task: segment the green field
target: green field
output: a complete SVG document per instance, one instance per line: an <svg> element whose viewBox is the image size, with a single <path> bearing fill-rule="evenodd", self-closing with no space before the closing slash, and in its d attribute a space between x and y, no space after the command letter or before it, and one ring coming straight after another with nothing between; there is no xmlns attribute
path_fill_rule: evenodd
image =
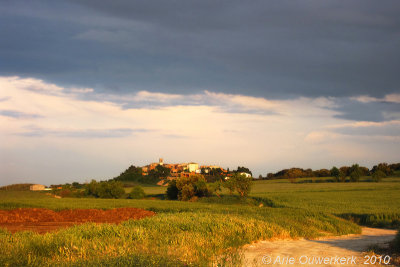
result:
<svg viewBox="0 0 400 267"><path fill-rule="evenodd" d="M127 206L147 209L157 212L156 216L136 221L130 221L117 225L102 224L104 225L87 224L74 227L54 233L42 235L29 232L23 232L12 235L4 230L0 230L0 265L20 266L29 265L43 266L66 265L84 266L89 265L177 266L181 265L206 266L214 263L237 264L240 260L239 247L257 240L279 238L313 238L326 235L337 235L360 232L360 227L355 223L381 227L393 227L399 224L400 212L400 178L388 178L380 183L302 183L292 184L285 180L259 181L255 182L250 198L246 200L228 196L203 199L197 202L186 202L151 199L140 200L118 199L70 198L56 199L42 193L25 191L0 191L0 209L8 209L26 207L40 207L52 209L97 208L107 209ZM146 193L153 196L163 194L166 187L144 187Z"/></svg>

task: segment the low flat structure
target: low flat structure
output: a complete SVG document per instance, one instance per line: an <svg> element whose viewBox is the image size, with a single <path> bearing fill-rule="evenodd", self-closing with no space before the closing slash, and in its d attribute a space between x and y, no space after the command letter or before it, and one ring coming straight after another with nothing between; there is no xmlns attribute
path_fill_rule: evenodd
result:
<svg viewBox="0 0 400 267"><path fill-rule="evenodd" d="M43 185L39 184L33 184L35 185L31 185L30 188L31 191L39 191L44 190L47 188Z"/></svg>

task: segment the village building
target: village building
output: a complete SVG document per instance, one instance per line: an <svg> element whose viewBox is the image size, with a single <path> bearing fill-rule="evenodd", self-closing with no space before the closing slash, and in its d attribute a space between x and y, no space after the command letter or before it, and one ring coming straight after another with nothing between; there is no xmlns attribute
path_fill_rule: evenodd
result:
<svg viewBox="0 0 400 267"><path fill-rule="evenodd" d="M197 172L195 171L199 169L199 165L198 163L190 162L192 163L188 163L186 167L186 170L189 172Z"/></svg>
<svg viewBox="0 0 400 267"><path fill-rule="evenodd" d="M46 189L47 188L43 185L39 184L34 184L30 186L30 190L33 191L41 191Z"/></svg>
<svg viewBox="0 0 400 267"><path fill-rule="evenodd" d="M187 163L165 163L163 158L159 158L159 162L153 163L142 167L142 175L148 175L150 171L155 169L158 166L162 166L170 169L170 173L169 177L165 177L169 180L175 179L179 177L190 177L197 174L208 174L212 172L212 170L216 170L220 169L223 174L228 175L228 171L224 169L217 165L201 165L201 166L197 163L193 162Z"/></svg>
<svg viewBox="0 0 400 267"><path fill-rule="evenodd" d="M242 172L239 174L244 175L248 178L251 178L252 176L252 175L246 172Z"/></svg>

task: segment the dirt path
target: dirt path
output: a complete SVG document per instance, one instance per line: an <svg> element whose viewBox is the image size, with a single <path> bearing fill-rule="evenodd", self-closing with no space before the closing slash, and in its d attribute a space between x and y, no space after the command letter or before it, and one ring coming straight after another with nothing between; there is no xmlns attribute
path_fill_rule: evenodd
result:
<svg viewBox="0 0 400 267"><path fill-rule="evenodd" d="M374 259L368 259L365 253L363 254L369 246L378 244L384 245L393 240L397 231L392 230L369 228L362 228L362 235L352 235L336 237L323 238L316 240L304 240L306 239L297 240L261 241L244 247L244 266L338 266L368 266L363 262L373 263Z"/></svg>

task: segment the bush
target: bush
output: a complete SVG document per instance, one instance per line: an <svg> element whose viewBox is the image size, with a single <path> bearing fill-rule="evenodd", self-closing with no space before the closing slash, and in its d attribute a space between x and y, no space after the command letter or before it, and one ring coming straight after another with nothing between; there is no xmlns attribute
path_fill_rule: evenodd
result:
<svg viewBox="0 0 400 267"><path fill-rule="evenodd" d="M85 185L85 195L89 196L93 196L98 197L97 193L99 185L99 183L95 180L91 180L91 182L90 183Z"/></svg>
<svg viewBox="0 0 400 267"><path fill-rule="evenodd" d="M220 197L221 187L221 181L219 181L212 183L208 184L208 189L210 193L210 195L213 195L214 193L219 197Z"/></svg>
<svg viewBox="0 0 400 267"><path fill-rule="evenodd" d="M122 183L114 181L109 181L111 182L101 182L98 191L98 197L103 198L120 198L125 192L123 188Z"/></svg>
<svg viewBox="0 0 400 267"><path fill-rule="evenodd" d="M85 194L88 196L93 196L99 198L120 198L125 192L124 190L121 182L114 181L104 182L100 182L100 183L94 180L92 180L85 188Z"/></svg>
<svg viewBox="0 0 400 267"><path fill-rule="evenodd" d="M361 170L358 164L354 164L350 169L350 180L353 182L358 182L361 176Z"/></svg>
<svg viewBox="0 0 400 267"><path fill-rule="evenodd" d="M334 166L330 171L330 175L335 178L333 179L337 182L341 181L340 180L340 172L338 168Z"/></svg>
<svg viewBox="0 0 400 267"><path fill-rule="evenodd" d="M201 175L195 175L188 177L182 177L175 180L171 181L167 189L167 199L177 199L185 201L192 200L201 197L206 197L211 195L211 193L207 186L205 178Z"/></svg>
<svg viewBox="0 0 400 267"><path fill-rule="evenodd" d="M224 181L222 185L223 185L223 187L229 190L229 194L232 195L235 190L235 188L234 181L230 178L232 177L227 177L225 181Z"/></svg>
<svg viewBox="0 0 400 267"><path fill-rule="evenodd" d="M372 175L372 178L374 182L379 182L383 179L382 178L386 177L386 175L383 171L379 170L375 171Z"/></svg>
<svg viewBox="0 0 400 267"><path fill-rule="evenodd" d="M67 189L64 189L59 192L59 196L61 196L63 198L72 196L71 195L71 190Z"/></svg>
<svg viewBox="0 0 400 267"><path fill-rule="evenodd" d="M146 195L142 187L138 186L135 186L132 190L129 195L129 198L134 199L143 199Z"/></svg>
<svg viewBox="0 0 400 267"><path fill-rule="evenodd" d="M167 199L172 200L176 200L178 199L178 195L179 191L176 185L176 180L171 180L173 181L170 181L168 186L166 194L167 194Z"/></svg>
<svg viewBox="0 0 400 267"><path fill-rule="evenodd" d="M183 201L187 201L193 198L196 194L195 189L192 184L183 184L178 195L178 199Z"/></svg>

